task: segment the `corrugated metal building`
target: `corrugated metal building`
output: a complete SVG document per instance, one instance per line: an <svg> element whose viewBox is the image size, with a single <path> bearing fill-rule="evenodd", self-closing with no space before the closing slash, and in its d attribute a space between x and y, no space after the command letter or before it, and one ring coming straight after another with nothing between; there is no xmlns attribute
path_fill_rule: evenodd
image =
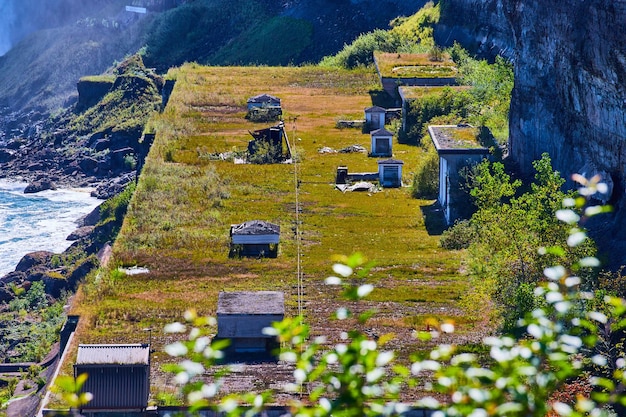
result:
<svg viewBox="0 0 626 417"><path fill-rule="evenodd" d="M77 358L74 367L74 377L84 373L89 375L80 391L92 393L93 399L83 409L88 410L111 410L122 411L143 410L147 407L149 392L150 349L148 344L94 344L92 345L79 345Z"/></svg>
<svg viewBox="0 0 626 417"><path fill-rule="evenodd" d="M252 220L239 224L231 225L230 231L231 241L231 256L276 257L280 238L280 226L275 224L260 220Z"/></svg>
<svg viewBox="0 0 626 417"><path fill-rule="evenodd" d="M247 104L248 110L257 107L281 107L281 99L277 97L264 93L251 97L247 100Z"/></svg>
<svg viewBox="0 0 626 417"><path fill-rule="evenodd" d="M264 334L262 329L272 326L272 323L284 320L284 293L274 291L259 291L257 292L220 292L218 298L217 318L218 326L217 339L228 339L232 342L225 352L227 356L243 359L247 357L256 359L262 356L272 358L273 352L279 345L276 337Z"/></svg>

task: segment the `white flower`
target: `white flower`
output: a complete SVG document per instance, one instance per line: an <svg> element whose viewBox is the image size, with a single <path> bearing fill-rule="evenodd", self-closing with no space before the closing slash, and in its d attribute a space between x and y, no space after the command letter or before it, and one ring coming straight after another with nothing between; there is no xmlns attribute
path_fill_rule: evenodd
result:
<svg viewBox="0 0 626 417"><path fill-rule="evenodd" d="M581 231L577 231L577 232L572 233L568 236L567 241L568 246L573 247L575 247L582 243L586 238L587 237L585 232Z"/></svg>
<svg viewBox="0 0 626 417"><path fill-rule="evenodd" d="M326 398L322 398L319 400L319 404L322 409L327 412L329 412L330 411L332 407L330 401Z"/></svg>
<svg viewBox="0 0 626 417"><path fill-rule="evenodd" d="M186 384L189 380L190 379L188 374L185 372L180 372L175 375L175 378L174 378L177 384L182 385Z"/></svg>
<svg viewBox="0 0 626 417"><path fill-rule="evenodd" d="M341 285L342 281L339 277L334 276L330 276L325 279L325 283L328 285Z"/></svg>
<svg viewBox="0 0 626 417"><path fill-rule="evenodd" d="M359 286L357 290L357 295L361 298L365 297L371 293L374 288L373 285L369 284L366 284Z"/></svg>
<svg viewBox="0 0 626 417"><path fill-rule="evenodd" d="M593 257L585 257L579 260L579 262L580 266L585 267L596 267L600 266L600 262L597 258Z"/></svg>
<svg viewBox="0 0 626 417"><path fill-rule="evenodd" d="M184 370L188 373L190 377L192 377L196 375L202 374L205 370L202 364L189 360L184 360L180 365L182 366Z"/></svg>
<svg viewBox="0 0 626 417"><path fill-rule="evenodd" d="M325 357L326 363L330 364L334 364L337 363L338 359L338 358L337 354L333 353L328 353Z"/></svg>
<svg viewBox="0 0 626 417"><path fill-rule="evenodd" d="M394 356L394 352L392 351L383 351L385 352L380 352L376 359L376 366L384 366L386 365L393 360Z"/></svg>
<svg viewBox="0 0 626 417"><path fill-rule="evenodd" d="M200 334L200 329L196 328L192 328L192 329L189 334L188 338L190 339L188 340L195 340Z"/></svg>
<svg viewBox="0 0 626 417"><path fill-rule="evenodd" d="M266 327L262 329L262 333L265 335L272 336L277 336L278 334L278 330L272 327Z"/></svg>
<svg viewBox="0 0 626 417"><path fill-rule="evenodd" d="M199 353L204 351L207 346L209 346L210 342L210 338L206 336L198 338L195 342L194 347L194 352Z"/></svg>
<svg viewBox="0 0 626 417"><path fill-rule="evenodd" d="M344 277L348 277L353 273L353 269L350 267L346 265L342 264L335 264L331 267L335 273L340 275Z"/></svg>
<svg viewBox="0 0 626 417"><path fill-rule="evenodd" d="M597 365L600 366L606 366L607 362L607 358L601 355L594 355L592 358L592 362Z"/></svg>
<svg viewBox="0 0 626 417"><path fill-rule="evenodd" d="M573 224L577 223L580 219L579 215L577 214L573 211L569 209L562 209L556 211L556 215L557 219L562 221L568 224Z"/></svg>
<svg viewBox="0 0 626 417"><path fill-rule="evenodd" d="M574 207L576 204L575 199L571 198L565 198L563 201L563 207Z"/></svg>
<svg viewBox="0 0 626 417"><path fill-rule="evenodd" d="M377 345L375 341L369 340L364 340L360 342L361 353L366 355L367 351L373 351L376 349Z"/></svg>
<svg viewBox="0 0 626 417"><path fill-rule="evenodd" d="M210 384L203 384L201 391L204 397L209 398L210 398L214 397L217 393L218 388L217 384L212 383Z"/></svg>
<svg viewBox="0 0 626 417"><path fill-rule="evenodd" d="M600 312L594 311L592 311L587 313L589 318L603 324L607 323L608 319L606 315Z"/></svg>
<svg viewBox="0 0 626 417"><path fill-rule="evenodd" d="M233 412L238 406L238 404L236 400L232 398L228 398L222 402L219 407L221 411L223 411L227 413Z"/></svg>
<svg viewBox="0 0 626 417"><path fill-rule="evenodd" d="M566 334L562 335L561 334L560 341L563 343L574 347L579 348L582 346L582 340L578 337Z"/></svg>
<svg viewBox="0 0 626 417"><path fill-rule="evenodd" d="M477 357L473 354L468 353L464 353L454 356L451 360L451 364L456 366L457 365L464 363L471 363L475 361Z"/></svg>
<svg viewBox="0 0 626 417"><path fill-rule="evenodd" d="M168 355L176 357L180 356L184 356L188 351L187 347L181 342L176 342L172 344L170 344L165 346L165 351Z"/></svg>
<svg viewBox="0 0 626 417"><path fill-rule="evenodd" d="M599 214L603 212L604 210L602 206L590 206L585 209L585 215L587 216L591 216Z"/></svg>
<svg viewBox="0 0 626 417"><path fill-rule="evenodd" d="M304 382L306 379L306 374L304 370L300 369L296 369L293 374L297 382L300 383Z"/></svg>
<svg viewBox="0 0 626 417"><path fill-rule="evenodd" d="M572 411L571 407L568 405L564 403L560 402L555 402L552 406L555 412L562 416L567 416L571 415Z"/></svg>
<svg viewBox="0 0 626 417"><path fill-rule="evenodd" d="M186 326L179 322L173 322L175 323L170 323L166 325L165 324L164 331L166 333L182 333L186 331Z"/></svg>
<svg viewBox="0 0 626 417"><path fill-rule="evenodd" d="M565 275L565 268L562 266L558 265L553 267L547 268L544 269L544 275L549 279L554 280L558 280Z"/></svg>
<svg viewBox="0 0 626 417"><path fill-rule="evenodd" d="M487 411L481 408L478 408L474 410L467 416L470 417L486 417L488 416Z"/></svg>
<svg viewBox="0 0 626 417"><path fill-rule="evenodd" d="M189 393L187 397L190 404L193 404L203 399L204 396L202 392L200 391L193 391Z"/></svg>
<svg viewBox="0 0 626 417"><path fill-rule="evenodd" d="M451 323L443 323L441 326L441 331L443 331L445 333L453 333L455 329L454 325Z"/></svg>
<svg viewBox="0 0 626 417"><path fill-rule="evenodd" d="M279 356L281 360L292 363L295 363L297 360L297 355L293 352L281 352Z"/></svg>
<svg viewBox="0 0 626 417"><path fill-rule="evenodd" d="M375 368L375 369L371 371L366 374L366 378L367 382L375 382L377 381L384 376L385 372L382 368Z"/></svg>
<svg viewBox="0 0 626 417"><path fill-rule="evenodd" d="M425 408L434 409L439 408L440 404L439 401L432 397L425 397L418 401L419 406L421 406Z"/></svg>
<svg viewBox="0 0 626 417"><path fill-rule="evenodd" d="M553 303L564 300L563 299L563 295L559 292L549 292L545 297L547 302L552 303Z"/></svg>

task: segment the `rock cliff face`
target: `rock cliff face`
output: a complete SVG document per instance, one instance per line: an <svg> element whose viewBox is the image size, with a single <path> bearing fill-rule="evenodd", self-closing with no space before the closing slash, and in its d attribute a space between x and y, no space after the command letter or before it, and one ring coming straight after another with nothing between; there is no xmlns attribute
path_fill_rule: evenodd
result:
<svg viewBox="0 0 626 417"><path fill-rule="evenodd" d="M457 38L466 44L471 40L483 53L500 50L515 63L515 78L510 117L510 154L523 173L532 173L532 161L538 159L543 152L549 152L555 166L567 179L574 172L590 175L600 173L609 184L612 194L606 198L618 209L613 231L626 230L626 222L618 212L626 210L626 0L447 0L444 9L443 23L456 22L465 28Z"/></svg>

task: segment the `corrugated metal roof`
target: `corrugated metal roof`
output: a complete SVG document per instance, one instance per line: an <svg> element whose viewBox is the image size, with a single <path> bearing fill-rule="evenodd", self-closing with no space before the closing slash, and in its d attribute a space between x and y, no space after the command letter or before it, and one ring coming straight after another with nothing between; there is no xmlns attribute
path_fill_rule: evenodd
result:
<svg viewBox="0 0 626 417"><path fill-rule="evenodd" d="M120 364L124 365L137 364L149 365L149 345L145 344L81 344L78 348L78 353L76 361L76 365L99 364Z"/></svg>
<svg viewBox="0 0 626 417"><path fill-rule="evenodd" d="M258 220L252 220L239 224L231 225L231 235L280 235L280 226L275 224L264 221Z"/></svg>
<svg viewBox="0 0 626 417"><path fill-rule="evenodd" d="M275 291L260 291L256 292L220 292L218 298L217 314L252 314L256 315L261 314L273 315L280 314L284 314L284 293Z"/></svg>
<svg viewBox="0 0 626 417"><path fill-rule="evenodd" d="M262 103L274 101L277 102L281 102L280 98L264 93L252 97L247 100L248 103Z"/></svg>

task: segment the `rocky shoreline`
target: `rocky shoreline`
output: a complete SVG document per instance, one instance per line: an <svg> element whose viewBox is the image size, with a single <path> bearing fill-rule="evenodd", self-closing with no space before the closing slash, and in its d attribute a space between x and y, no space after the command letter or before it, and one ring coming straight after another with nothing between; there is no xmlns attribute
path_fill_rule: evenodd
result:
<svg viewBox="0 0 626 417"><path fill-rule="evenodd" d="M22 181L29 183L24 193L34 193L45 190L61 188L93 188L92 196L103 200L111 197L122 191L127 184L135 179L136 175L137 158L145 155L144 146L137 146L138 142L135 131L129 134L120 132L108 135L102 133L84 137L77 137L62 127L68 116L53 121L40 113L32 111L24 114L18 113L0 114L0 178ZM45 132L52 132L52 138L48 137Z"/></svg>

